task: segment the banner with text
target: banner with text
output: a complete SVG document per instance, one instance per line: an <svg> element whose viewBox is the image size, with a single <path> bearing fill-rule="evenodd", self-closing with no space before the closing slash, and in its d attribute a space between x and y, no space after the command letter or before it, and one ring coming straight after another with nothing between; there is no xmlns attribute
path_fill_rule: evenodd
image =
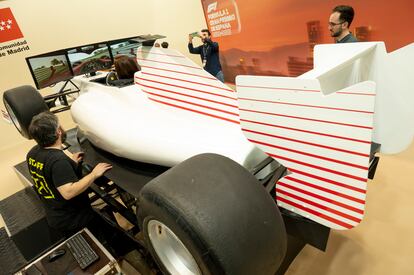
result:
<svg viewBox="0 0 414 275"><path fill-rule="evenodd" d="M253 2L249 0L201 0L207 24L212 34L213 40L219 43L220 49L220 58L226 82L234 82L235 76L243 74L257 75L298 76L313 68L313 48L316 44L333 43L333 39L328 28L329 17L333 8L342 4L351 5L355 11L355 17L350 28L359 41L385 41L388 51L392 51L414 41L412 33L414 22L411 18L413 0L394 0L391 5L388 1L367 0L363 1L355 0L340 1L336 0L259 0Z"/></svg>
<svg viewBox="0 0 414 275"><path fill-rule="evenodd" d="M26 40L22 40L16 41L16 40L24 38L19 26L10 8L2 8L0 11L0 59L10 55L25 51L30 50L30 48L27 44Z"/></svg>

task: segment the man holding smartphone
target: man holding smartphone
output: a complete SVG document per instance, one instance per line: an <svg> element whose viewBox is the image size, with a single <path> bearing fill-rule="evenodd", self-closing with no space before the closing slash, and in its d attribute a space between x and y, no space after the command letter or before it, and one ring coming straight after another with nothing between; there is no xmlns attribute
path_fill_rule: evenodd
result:
<svg viewBox="0 0 414 275"><path fill-rule="evenodd" d="M222 82L224 83L224 77L221 66L219 58L219 47L218 43L211 40L211 34L208 29L204 29L199 33L194 33L189 35L189 42L188 44L189 52L193 54L199 54L201 58L204 70L205 70ZM193 37L200 37L203 44L197 47L193 46Z"/></svg>

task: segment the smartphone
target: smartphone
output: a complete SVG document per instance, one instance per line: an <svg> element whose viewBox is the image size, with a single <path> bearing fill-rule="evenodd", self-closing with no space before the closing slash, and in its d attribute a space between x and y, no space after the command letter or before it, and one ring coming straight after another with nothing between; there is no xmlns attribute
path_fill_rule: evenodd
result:
<svg viewBox="0 0 414 275"><path fill-rule="evenodd" d="M194 33L190 33L189 35L194 38L195 37L200 37L199 33L197 32L192 32Z"/></svg>

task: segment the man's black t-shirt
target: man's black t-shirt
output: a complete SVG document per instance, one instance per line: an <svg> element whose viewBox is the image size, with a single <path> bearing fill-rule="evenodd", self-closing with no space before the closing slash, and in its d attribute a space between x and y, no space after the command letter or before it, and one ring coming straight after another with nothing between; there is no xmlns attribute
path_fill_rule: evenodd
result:
<svg viewBox="0 0 414 275"><path fill-rule="evenodd" d="M62 150L56 149L45 149L38 146L34 146L27 155L27 162L34 186L37 193L44 204L46 209L47 219L50 226L57 229L65 231L79 230L85 226L93 218L93 212L88 198L87 191L69 200L63 198L57 189L58 187L71 182L77 182L81 176L81 172L76 163L65 154Z"/></svg>

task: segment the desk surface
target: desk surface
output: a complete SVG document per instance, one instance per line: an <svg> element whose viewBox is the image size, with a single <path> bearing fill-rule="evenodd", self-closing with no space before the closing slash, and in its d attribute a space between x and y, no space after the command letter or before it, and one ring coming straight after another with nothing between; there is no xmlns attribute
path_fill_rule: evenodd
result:
<svg viewBox="0 0 414 275"><path fill-rule="evenodd" d="M84 270L81 269L67 246L67 241L57 246L43 255L38 259L28 265L21 271L16 274L36 274L29 271L32 270L34 265L39 272L42 272L37 274L49 275L60 274L115 274L121 271L116 261L108 251L103 246L91 233L88 229L84 229L76 234L82 234L86 240L91 246L94 251L99 255L99 260L92 264ZM62 248L66 250L65 254L53 262L48 262L48 256L54 251ZM113 272L110 272L111 268Z"/></svg>

